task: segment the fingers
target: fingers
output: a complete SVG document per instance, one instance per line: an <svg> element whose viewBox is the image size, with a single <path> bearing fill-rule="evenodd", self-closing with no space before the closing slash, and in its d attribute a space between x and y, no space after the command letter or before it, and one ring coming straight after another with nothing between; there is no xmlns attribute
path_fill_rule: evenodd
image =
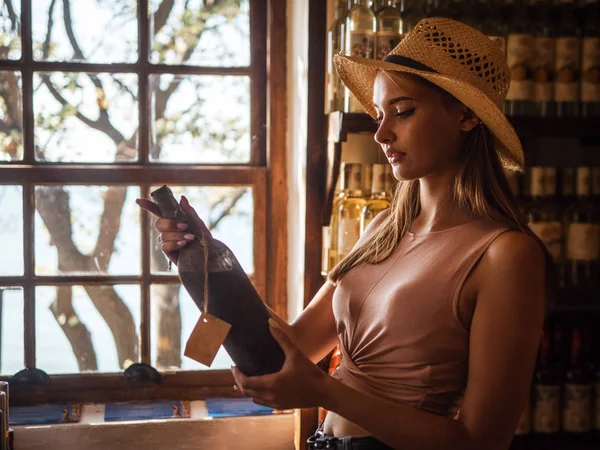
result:
<svg viewBox="0 0 600 450"><path fill-rule="evenodd" d="M198 215L194 208L190 204L186 197L182 195L181 199L180 204L182 208L190 220L194 227L200 231L204 234L208 236L212 236L206 225L202 219Z"/></svg>
<svg viewBox="0 0 600 450"><path fill-rule="evenodd" d="M193 241L197 238L195 235L190 233L174 232L165 232L160 234L160 242L162 243L161 247L162 251L168 254L175 252L183 247L188 243Z"/></svg>
<svg viewBox="0 0 600 450"><path fill-rule="evenodd" d="M140 208L152 214L157 217L162 217L162 215L157 205L151 201L150 200L141 198L142 199L136 199L136 202Z"/></svg>
<svg viewBox="0 0 600 450"><path fill-rule="evenodd" d="M187 224L171 219L161 218L156 219L155 226L156 230L161 233L172 232L181 232L185 231L189 228Z"/></svg>

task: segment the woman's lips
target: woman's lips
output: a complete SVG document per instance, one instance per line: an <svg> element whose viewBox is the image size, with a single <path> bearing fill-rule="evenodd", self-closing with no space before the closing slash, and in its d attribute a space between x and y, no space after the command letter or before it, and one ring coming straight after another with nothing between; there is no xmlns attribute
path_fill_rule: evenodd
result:
<svg viewBox="0 0 600 450"><path fill-rule="evenodd" d="M394 152L389 154L388 159L391 165L402 160L406 155L406 153L402 152Z"/></svg>

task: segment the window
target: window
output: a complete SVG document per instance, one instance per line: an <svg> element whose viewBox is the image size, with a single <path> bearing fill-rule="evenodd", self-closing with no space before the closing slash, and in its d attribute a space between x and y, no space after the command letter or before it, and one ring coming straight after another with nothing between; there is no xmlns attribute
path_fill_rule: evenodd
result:
<svg viewBox="0 0 600 450"><path fill-rule="evenodd" d="M232 387L228 372L212 371L183 356L183 347L200 314L159 249L151 218L140 212L134 200L167 183L177 196L185 194L218 238L232 248L263 299L267 297L268 255L266 241L270 203L267 149L267 0L34 0L4 0L0 12L0 237L4 247L0 261L0 373L5 378L27 369L23 379L37 387L23 402L51 401L55 398L88 401L142 397L122 372L134 363L145 363L163 373L163 391L183 388L189 395L228 394ZM211 368L228 369L231 361L223 349ZM151 396L163 396L159 388Z"/></svg>

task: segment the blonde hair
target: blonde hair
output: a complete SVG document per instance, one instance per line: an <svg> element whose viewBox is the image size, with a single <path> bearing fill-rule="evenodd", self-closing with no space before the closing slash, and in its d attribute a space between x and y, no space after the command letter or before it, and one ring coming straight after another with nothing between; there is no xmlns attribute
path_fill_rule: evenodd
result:
<svg viewBox="0 0 600 450"><path fill-rule="evenodd" d="M556 279L553 261L545 246L529 228L527 216L521 211L516 198L510 187L498 155L494 148L495 138L485 125L481 124L470 131L466 137L460 155L462 164L455 177L452 192L452 199L457 205L470 213L473 217L506 223L509 227L523 231L538 241L544 250L547 262L546 278L548 283ZM389 214L373 232L371 236L359 244L341 261L332 269L327 279L336 285L351 268L363 264L376 264L385 260L390 255L407 232L420 211L419 180L398 181L394 191ZM432 83L414 75L402 74L426 85L442 94L446 104L460 103L456 98ZM549 285L548 296L554 298L557 289ZM384 71L380 71L389 77L393 76Z"/></svg>

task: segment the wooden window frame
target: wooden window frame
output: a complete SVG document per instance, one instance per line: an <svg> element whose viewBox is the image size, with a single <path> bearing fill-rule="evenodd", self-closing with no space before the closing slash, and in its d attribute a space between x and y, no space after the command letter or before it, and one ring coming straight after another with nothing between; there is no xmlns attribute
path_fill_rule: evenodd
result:
<svg viewBox="0 0 600 450"><path fill-rule="evenodd" d="M286 3L279 0L250 0L251 61L248 67L219 68L182 65L156 65L149 62L148 0L138 0L138 62L130 64L96 64L73 62L48 62L34 61L32 51L32 19L31 0L21 0L22 55L20 60L0 60L0 70L20 71L22 75L24 156L22 161L0 163L0 185L21 185L23 189L24 276L0 276L0 287L22 287L24 300L24 316L25 368L35 368L35 286L88 284L138 284L141 289L140 361L150 365L150 287L152 283L180 283L175 275L156 275L151 273L149 251L151 222L147 213L140 214L142 273L137 276L87 275L35 276L34 229L34 189L37 184L84 185L103 184L140 186L142 196L149 197L150 186L158 184L197 185L208 186L231 185L247 185L253 189L254 213L253 227L255 272L252 277L257 290L266 303L283 317L287 316L286 273L287 261L286 182L286 123L281 120L286 110L286 66L280 62L286 59ZM39 71L65 71L103 73L128 72L138 75L139 128L138 157L136 163L116 164L49 164L35 161L34 150L33 73ZM149 163L149 105L148 76L159 73L205 75L246 75L250 77L251 113L251 161L244 165L186 165ZM180 371L161 372L161 382L129 378L123 373L103 373L51 375L47 385L11 385L11 405L31 405L47 403L175 399L204 399L210 397L236 397L240 394L233 389L234 380L229 370ZM12 377L0 377L10 382Z"/></svg>

